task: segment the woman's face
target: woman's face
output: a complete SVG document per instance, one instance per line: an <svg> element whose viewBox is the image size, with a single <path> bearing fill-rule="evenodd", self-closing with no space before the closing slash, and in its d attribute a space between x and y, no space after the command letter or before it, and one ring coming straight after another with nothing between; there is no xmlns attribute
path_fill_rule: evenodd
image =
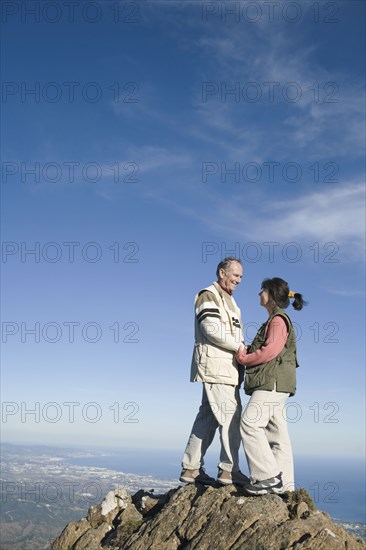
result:
<svg viewBox="0 0 366 550"><path fill-rule="evenodd" d="M269 291L263 288L259 294L260 298L260 305L266 307L268 304L270 300L269 295Z"/></svg>

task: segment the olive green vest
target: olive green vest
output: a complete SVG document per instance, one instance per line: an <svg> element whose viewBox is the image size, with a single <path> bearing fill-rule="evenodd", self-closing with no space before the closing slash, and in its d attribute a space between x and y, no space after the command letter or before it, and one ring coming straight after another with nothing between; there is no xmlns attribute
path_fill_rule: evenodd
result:
<svg viewBox="0 0 366 550"><path fill-rule="evenodd" d="M284 318L288 329L288 336L284 347L278 356L271 360L265 363L251 367L246 367L245 382L244 388L246 394L250 395L256 390L264 390L271 391L275 389L279 392L290 393L290 395L294 395L296 391L296 367L298 367L296 349L296 335L291 321L287 314L281 308L276 307L265 323L261 326L248 350L248 354L262 347L266 339L267 329L269 323L277 314Z"/></svg>

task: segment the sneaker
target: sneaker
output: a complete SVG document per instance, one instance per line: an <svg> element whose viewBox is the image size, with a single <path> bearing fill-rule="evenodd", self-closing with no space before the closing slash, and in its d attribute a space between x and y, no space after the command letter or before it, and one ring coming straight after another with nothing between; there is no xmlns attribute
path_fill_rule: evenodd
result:
<svg viewBox="0 0 366 550"><path fill-rule="evenodd" d="M217 479L218 483L222 485L226 485L235 484L243 486L250 484L250 479L241 472L240 470L235 472L229 472L220 468L219 467L219 471Z"/></svg>
<svg viewBox="0 0 366 550"><path fill-rule="evenodd" d="M245 486L245 492L249 495L263 495L272 493L279 494L283 493L284 489L282 481L282 471L277 476L264 480L251 483Z"/></svg>
<svg viewBox="0 0 366 550"><path fill-rule="evenodd" d="M215 485L216 483L215 479L211 477L206 474L203 468L193 470L187 469L183 469L179 478L179 481L189 483L200 483L204 485Z"/></svg>

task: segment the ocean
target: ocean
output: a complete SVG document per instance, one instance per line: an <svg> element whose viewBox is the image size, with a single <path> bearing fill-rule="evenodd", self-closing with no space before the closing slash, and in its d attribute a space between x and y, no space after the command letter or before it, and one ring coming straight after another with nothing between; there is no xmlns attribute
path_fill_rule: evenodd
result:
<svg viewBox="0 0 366 550"><path fill-rule="evenodd" d="M364 459L331 457L301 456L295 458L295 473L296 487L305 488L313 499L317 508L326 512L333 518L346 522L366 523L365 480L365 464ZM182 451L167 451L142 449L106 450L104 456L95 456L66 459L69 463L80 466L100 467L123 472L150 476L155 478L171 480L178 480L181 466ZM205 467L208 474L216 477L218 453L211 452L207 457ZM241 464L245 464L245 460L242 456ZM243 474L248 472L242 467Z"/></svg>

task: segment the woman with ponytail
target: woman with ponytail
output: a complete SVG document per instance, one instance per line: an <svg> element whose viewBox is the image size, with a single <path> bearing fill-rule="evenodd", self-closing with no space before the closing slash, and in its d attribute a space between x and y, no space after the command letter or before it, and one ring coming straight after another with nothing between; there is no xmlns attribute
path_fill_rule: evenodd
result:
<svg viewBox="0 0 366 550"><path fill-rule="evenodd" d="M260 304L267 309L269 316L267 320L260 328L251 345L239 350L236 356L238 362L246 366L244 392L251 396L241 419L241 435L252 481L244 488L249 495L260 495L270 493L280 493L294 490L294 474L292 450L287 427L285 405L287 398L296 393L296 367L298 367L296 349L296 336L291 320L284 310L290 305L290 299L295 310L301 310L305 303L301 294L289 290L288 283L279 277L262 281L260 296Z"/></svg>

